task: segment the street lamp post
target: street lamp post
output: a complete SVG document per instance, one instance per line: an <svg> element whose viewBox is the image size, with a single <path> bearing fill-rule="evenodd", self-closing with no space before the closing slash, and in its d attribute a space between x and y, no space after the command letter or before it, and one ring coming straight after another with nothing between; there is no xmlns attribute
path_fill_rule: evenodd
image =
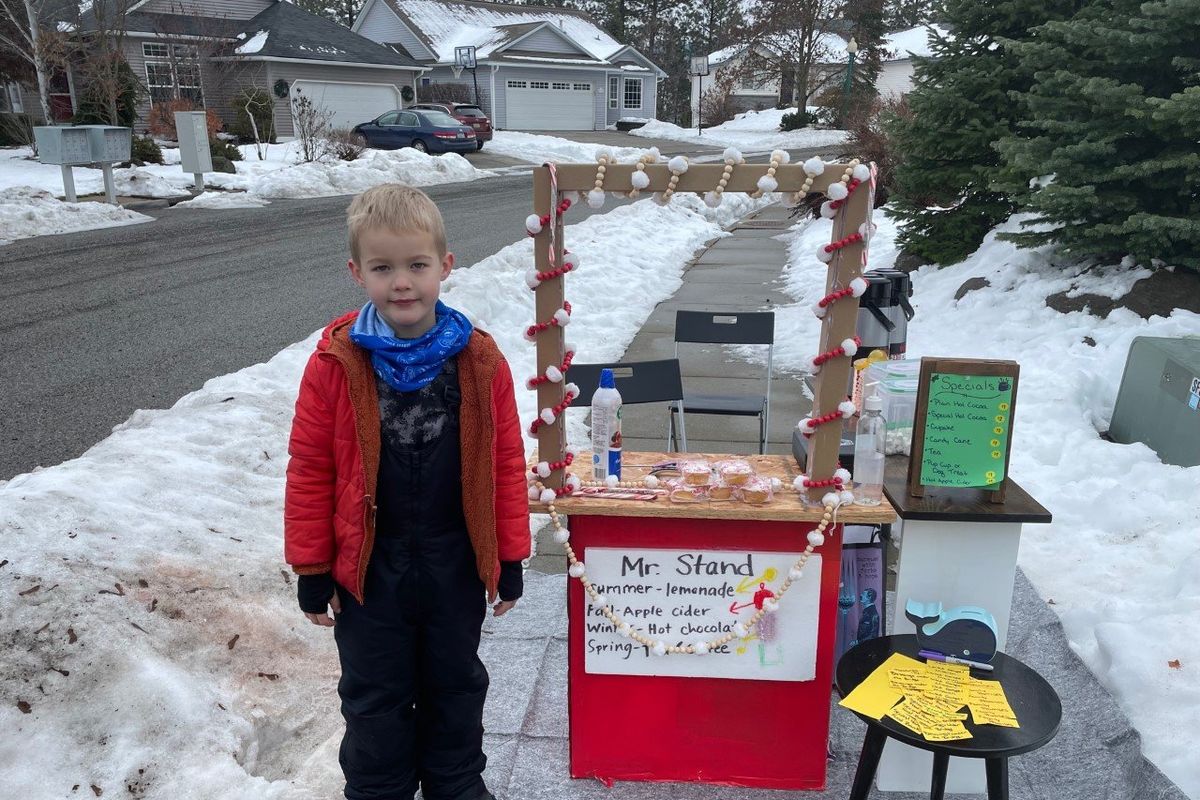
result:
<svg viewBox="0 0 1200 800"><path fill-rule="evenodd" d="M856 54L858 50L858 46L853 36L848 43L846 49L848 53L848 64L844 83L843 92L841 114L841 119L843 127L846 125L850 97L852 89L852 78Z"/></svg>

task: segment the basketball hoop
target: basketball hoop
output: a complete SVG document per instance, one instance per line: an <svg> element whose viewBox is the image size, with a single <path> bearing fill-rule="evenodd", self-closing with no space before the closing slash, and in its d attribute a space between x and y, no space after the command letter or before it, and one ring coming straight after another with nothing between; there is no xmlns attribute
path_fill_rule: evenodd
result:
<svg viewBox="0 0 1200 800"><path fill-rule="evenodd" d="M705 76L709 74L708 56L694 56L691 60L691 66L690 73L694 76Z"/></svg>
<svg viewBox="0 0 1200 800"><path fill-rule="evenodd" d="M455 64L461 72L462 69L476 69L476 48L472 46L455 47Z"/></svg>

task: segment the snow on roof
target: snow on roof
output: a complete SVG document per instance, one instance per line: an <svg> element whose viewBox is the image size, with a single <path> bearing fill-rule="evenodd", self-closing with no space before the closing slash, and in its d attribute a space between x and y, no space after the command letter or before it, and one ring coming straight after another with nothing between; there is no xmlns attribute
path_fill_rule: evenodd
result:
<svg viewBox="0 0 1200 800"><path fill-rule="evenodd" d="M266 44L269 35L269 31L265 30L260 30L244 43L238 46L234 51L238 54L252 54L260 52Z"/></svg>
<svg viewBox="0 0 1200 800"><path fill-rule="evenodd" d="M506 61L524 61L542 63L552 63L576 65L586 65L590 66L607 64L605 61L582 58L556 57L544 57L520 55L515 55L507 53L502 53L498 57ZM626 65L622 65L623 70Z"/></svg>
<svg viewBox="0 0 1200 800"><path fill-rule="evenodd" d="M890 60L903 60L913 56L924 57L931 57L930 41L935 32L940 35L945 36L948 31L938 26L920 26L890 34L885 41L885 45L893 54Z"/></svg>
<svg viewBox="0 0 1200 800"><path fill-rule="evenodd" d="M723 63L743 49L746 45L739 44L732 45L709 54L708 59L710 67Z"/></svg>
<svg viewBox="0 0 1200 800"><path fill-rule="evenodd" d="M395 4L431 42L439 62L453 62L455 46L475 45L477 58L484 58L491 54L495 47L508 39L508 34L494 28L519 24L549 22L597 60L604 60L624 46L583 16L559 9L535 7L509 6L477 2L456 2L452 0L392 0Z"/></svg>

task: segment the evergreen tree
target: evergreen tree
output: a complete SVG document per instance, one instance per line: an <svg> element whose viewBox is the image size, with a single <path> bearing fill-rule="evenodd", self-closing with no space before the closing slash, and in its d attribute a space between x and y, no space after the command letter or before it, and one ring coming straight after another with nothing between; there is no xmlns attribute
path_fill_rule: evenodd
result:
<svg viewBox="0 0 1200 800"><path fill-rule="evenodd" d="M1145 3L1126 0L1108 0L1083 9L1072 21L1043 24L1033 40L1009 44L1009 49L1036 70L1036 82L1020 101L1027 120L999 147L1014 173L1014 183L1040 176L1054 176L1023 198L1021 206L1037 216L1024 224L1033 228L1006 237L1028 246L1054 242L1066 253L1112 261L1129 254L1145 265L1155 260L1200 269L1200 153L1197 147L1200 110L1200 8L1194 0L1163 0Z"/></svg>
<svg viewBox="0 0 1200 800"><path fill-rule="evenodd" d="M905 223L897 239L905 250L941 264L957 263L978 248L986 233L1016 210L1013 199L992 187L1003 166L994 144L1012 133L1016 121L1024 116L1019 102L1014 102L1011 95L1027 91L1033 85L1033 71L1009 48L1001 47L1000 40L1012 42L1028 39L1030 28L1054 20L1068 19L1084 0L1011 0L1001 3L982 3L975 0L947 0L940 19L953 33L932 40L933 58L915 58L914 90L907 97L913 116L895 119L888 129L902 156L896 170L891 214Z"/></svg>

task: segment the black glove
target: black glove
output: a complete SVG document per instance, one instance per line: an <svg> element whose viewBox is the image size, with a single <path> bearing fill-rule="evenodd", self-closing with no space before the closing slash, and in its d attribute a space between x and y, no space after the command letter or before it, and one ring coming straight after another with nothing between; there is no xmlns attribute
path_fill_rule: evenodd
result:
<svg viewBox="0 0 1200 800"><path fill-rule="evenodd" d="M523 595L523 569L520 561L502 561L498 584L498 591L501 601L515 601Z"/></svg>
<svg viewBox="0 0 1200 800"><path fill-rule="evenodd" d="M299 575L297 579L297 589L299 605L303 613L322 614L327 612L329 603L336 591L336 584L330 572L326 573Z"/></svg>

